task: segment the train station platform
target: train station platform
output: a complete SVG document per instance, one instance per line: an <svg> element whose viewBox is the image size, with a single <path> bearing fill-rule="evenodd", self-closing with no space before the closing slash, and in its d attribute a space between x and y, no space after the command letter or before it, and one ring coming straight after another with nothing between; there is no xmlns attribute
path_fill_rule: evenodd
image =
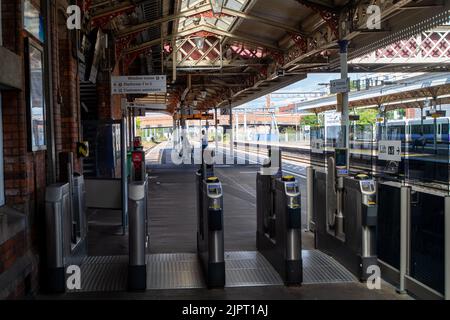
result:
<svg viewBox="0 0 450 320"><path fill-rule="evenodd" d="M251 163L236 165L217 165L214 171L222 183L224 192L224 238L226 281L224 289L206 289L197 255L196 238L197 226L195 174L199 165L175 165L169 161L171 149L169 144L164 144L147 154L148 159L160 159L147 165L148 181L148 215L149 247L146 251L147 273L147 290L143 292L127 292L128 236L121 233L121 213L116 211L91 209L89 213L88 251L81 264L82 278L82 289L58 295L39 295L39 299L182 299L190 300L203 299L284 299L365 299L412 299L407 295L397 295L394 287L383 281L380 290L370 290L334 258L316 249L314 245L314 232L302 232L302 252L304 271L304 277L302 286L286 286L269 262L257 251L256 240L256 173L260 166ZM305 180L299 176L302 193L305 194ZM302 206L307 201L302 196Z"/></svg>

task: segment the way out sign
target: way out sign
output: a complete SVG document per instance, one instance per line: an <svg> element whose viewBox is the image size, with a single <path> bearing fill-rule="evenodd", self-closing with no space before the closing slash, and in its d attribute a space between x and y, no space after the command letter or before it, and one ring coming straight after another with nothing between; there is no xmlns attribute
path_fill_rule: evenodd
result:
<svg viewBox="0 0 450 320"><path fill-rule="evenodd" d="M111 94L143 94L162 93L166 93L167 89L166 75L153 75L149 76L111 76Z"/></svg>
<svg viewBox="0 0 450 320"><path fill-rule="evenodd" d="M380 160L393 161L400 162L401 160L401 141L399 140L381 140L378 144L378 159Z"/></svg>

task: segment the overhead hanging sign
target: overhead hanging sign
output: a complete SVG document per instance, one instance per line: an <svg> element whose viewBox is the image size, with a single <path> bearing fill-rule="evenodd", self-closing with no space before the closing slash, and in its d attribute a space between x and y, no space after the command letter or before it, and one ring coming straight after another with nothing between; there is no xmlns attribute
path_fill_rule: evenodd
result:
<svg viewBox="0 0 450 320"><path fill-rule="evenodd" d="M346 79L341 79L331 80L330 83L330 93L341 93L348 92L350 88L350 79L348 78Z"/></svg>
<svg viewBox="0 0 450 320"><path fill-rule="evenodd" d="M154 75L150 76L111 76L111 90L112 94L142 94L163 93L167 93L167 84L165 75Z"/></svg>
<svg viewBox="0 0 450 320"><path fill-rule="evenodd" d="M378 144L378 159L380 160L393 161L400 162L401 160L401 141L399 140L380 140Z"/></svg>
<svg viewBox="0 0 450 320"><path fill-rule="evenodd" d="M147 103L131 102L127 102L127 107L130 108L138 108L150 110L166 110L166 104L159 104Z"/></svg>

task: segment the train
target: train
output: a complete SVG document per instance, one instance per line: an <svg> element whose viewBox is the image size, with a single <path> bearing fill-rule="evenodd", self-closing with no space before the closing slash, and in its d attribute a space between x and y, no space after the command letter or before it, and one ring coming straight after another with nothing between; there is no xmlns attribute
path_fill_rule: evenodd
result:
<svg viewBox="0 0 450 320"><path fill-rule="evenodd" d="M409 143L417 141L422 141L425 143L433 143L436 136L436 143L449 143L449 117L443 117L435 119L424 119L422 123L420 119L391 120L386 123L386 131L383 133L383 123L378 124L376 128L376 136L377 140L383 140L383 136L387 136L389 140L400 140Z"/></svg>

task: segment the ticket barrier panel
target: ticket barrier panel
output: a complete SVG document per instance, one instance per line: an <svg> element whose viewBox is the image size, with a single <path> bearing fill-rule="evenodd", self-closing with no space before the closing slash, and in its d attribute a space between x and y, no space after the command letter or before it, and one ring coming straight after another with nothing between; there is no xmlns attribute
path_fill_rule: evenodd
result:
<svg viewBox="0 0 450 320"><path fill-rule="evenodd" d="M323 171L314 170L313 193L313 206L315 225L315 240L316 248L328 253L334 257L362 281L366 281L372 272L369 267L378 265L376 251L377 200L375 180L364 174L360 174L352 176L339 176L340 181L330 181L330 172L333 168L328 167L328 175ZM330 183L336 186L339 192L330 191ZM332 198L337 196L336 206L330 206Z"/></svg>
<svg viewBox="0 0 450 320"><path fill-rule="evenodd" d="M87 239L87 226L84 179L82 175L75 174L72 179L72 189L69 182L65 183L57 183L47 186L45 197L45 217L46 239L46 289L51 293L60 293L65 292L66 288L65 277L65 268L71 264L79 264L82 258L86 255Z"/></svg>
<svg viewBox="0 0 450 320"><path fill-rule="evenodd" d="M284 176L265 174L262 172L257 172L257 248L273 266L280 275L286 285L300 285L303 280L303 271L301 249L301 215L300 194L298 182L293 176Z"/></svg>

